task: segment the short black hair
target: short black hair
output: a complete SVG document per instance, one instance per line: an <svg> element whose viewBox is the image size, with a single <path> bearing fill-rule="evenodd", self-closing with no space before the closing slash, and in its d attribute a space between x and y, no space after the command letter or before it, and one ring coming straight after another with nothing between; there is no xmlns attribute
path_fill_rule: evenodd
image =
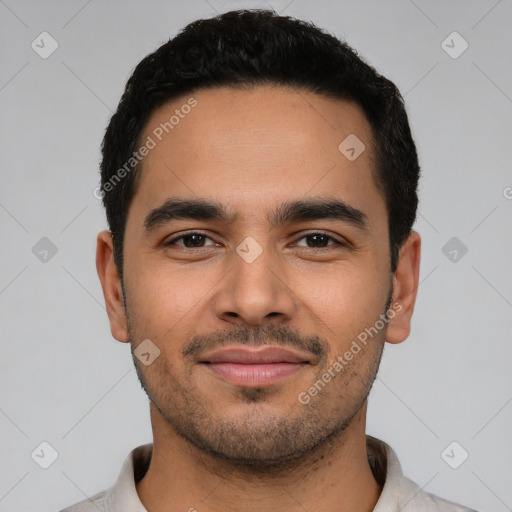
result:
<svg viewBox="0 0 512 512"><path fill-rule="evenodd" d="M232 10L212 18L195 20L138 64L129 79L117 109L108 126L102 143L101 194L114 244L114 258L122 279L123 273L123 243L128 210L136 189L140 166L133 156L140 146L140 137L151 114L161 105L173 99L199 90L225 86L246 89L261 85L276 85L356 103L362 108L371 127L373 136L374 178L385 199L388 215L391 273L395 273L400 248L410 234L416 215L418 202L417 189L420 172L417 154L402 96L395 85L362 60L348 44L308 22L278 15L273 10Z"/></svg>

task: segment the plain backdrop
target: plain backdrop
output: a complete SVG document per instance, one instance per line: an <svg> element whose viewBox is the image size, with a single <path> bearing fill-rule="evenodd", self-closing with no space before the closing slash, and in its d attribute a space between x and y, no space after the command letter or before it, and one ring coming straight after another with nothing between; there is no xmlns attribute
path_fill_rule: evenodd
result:
<svg viewBox="0 0 512 512"><path fill-rule="evenodd" d="M350 43L364 59L397 84L405 99L422 169L419 216L415 228L423 237L421 280L411 335L405 343L386 347L380 372L369 399L368 432L388 442L396 451L406 474L428 491L486 512L512 511L512 388L511 384L512 326L512 66L512 4L511 0L451 1L392 0L340 1L275 0L267 2L209 0L171 1L55 1L1 0L0 5L0 129L1 151L0 221L2 245L0 275L1 354L0 369L0 512L54 512L112 486L130 449L152 441L147 398L138 382L128 346L111 338L94 261L96 234L107 226L103 211L93 192L99 181L100 141L134 66L190 21L237 8L273 7L277 12L312 21ZM39 466L58 457L46 470Z"/></svg>

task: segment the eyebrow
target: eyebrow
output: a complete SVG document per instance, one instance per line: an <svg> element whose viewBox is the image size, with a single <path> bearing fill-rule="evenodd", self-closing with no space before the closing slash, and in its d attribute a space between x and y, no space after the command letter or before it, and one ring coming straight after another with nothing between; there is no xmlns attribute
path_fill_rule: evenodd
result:
<svg viewBox="0 0 512 512"><path fill-rule="evenodd" d="M321 199L310 198L305 200L298 200L284 203L278 206L267 215L267 219L271 227L304 221L325 220L336 220L350 225L363 232L369 231L369 224L367 215L362 211L339 200ZM188 219L193 220L218 221L228 224L232 224L237 220L237 215L229 212L221 203L198 199L186 199L170 198L165 203L149 212L144 221L144 230L147 235L158 227L174 220L183 220Z"/></svg>

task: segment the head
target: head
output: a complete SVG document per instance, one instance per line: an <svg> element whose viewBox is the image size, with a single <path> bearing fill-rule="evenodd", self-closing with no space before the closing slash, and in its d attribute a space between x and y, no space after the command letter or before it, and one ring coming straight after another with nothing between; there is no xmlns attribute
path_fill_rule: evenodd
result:
<svg viewBox="0 0 512 512"><path fill-rule="evenodd" d="M101 172L102 194L111 231L99 234L97 264L115 339L130 343L139 377L152 402L153 420L213 456L266 467L298 460L347 429L363 407L379 365L385 340L397 343L408 337L418 281L420 240L412 228L416 216L419 164L403 101L395 85L362 61L347 44L307 23L265 11L237 11L189 24L178 35L142 60L133 73L103 139ZM290 349L300 361L288 375L254 384L228 378L208 359L217 349L242 346L258 350L268 345ZM137 357L138 347L151 347L148 366Z"/></svg>

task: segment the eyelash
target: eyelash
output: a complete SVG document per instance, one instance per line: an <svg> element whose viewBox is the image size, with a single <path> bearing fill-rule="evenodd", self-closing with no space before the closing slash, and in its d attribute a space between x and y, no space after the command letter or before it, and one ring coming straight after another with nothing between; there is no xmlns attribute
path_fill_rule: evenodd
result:
<svg viewBox="0 0 512 512"><path fill-rule="evenodd" d="M333 240L334 244L323 247L316 248L314 247L308 247L300 246L307 249L315 249L319 251L324 250L328 250L328 247L338 246L343 247L347 247L347 244L341 242L332 236L322 232L312 232L304 234L297 240L301 240L307 237L312 236L318 235L328 238L328 243ZM164 246L167 247L173 245L178 241L193 235L199 235L209 239L213 241L207 234L200 231L191 231L180 235L164 243ZM211 246L193 248L189 248L184 246L179 246L180 248L185 249L191 249L193 250L204 249Z"/></svg>

